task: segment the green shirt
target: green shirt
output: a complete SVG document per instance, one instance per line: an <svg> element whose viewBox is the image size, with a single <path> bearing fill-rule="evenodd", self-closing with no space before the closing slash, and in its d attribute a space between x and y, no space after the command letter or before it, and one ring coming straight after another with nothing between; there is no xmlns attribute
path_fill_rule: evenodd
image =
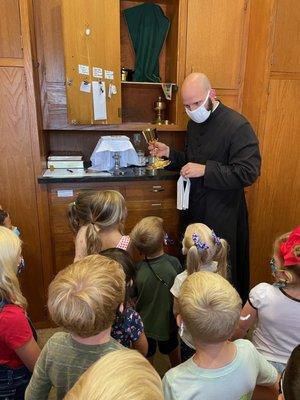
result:
<svg viewBox="0 0 300 400"><path fill-rule="evenodd" d="M70 333L58 332L53 335L47 342L42 351L34 368L33 374L25 394L25 400L39 400L48 399L48 394L53 386L56 390L56 400L62 399L77 380L89 367L93 363L109 352L123 348L123 346L113 339L106 343L97 345L86 345L78 342L73 339Z"/></svg>
<svg viewBox="0 0 300 400"><path fill-rule="evenodd" d="M168 340L171 334L177 331L176 322L173 313L173 297L170 291L175 278L182 270L180 262L177 258L164 253L162 256L149 260L151 267L156 274L167 283L168 288L159 280L151 270L146 262L142 261L137 264L137 268L136 283L138 295L136 309L143 321L146 336L157 340L164 341Z"/></svg>

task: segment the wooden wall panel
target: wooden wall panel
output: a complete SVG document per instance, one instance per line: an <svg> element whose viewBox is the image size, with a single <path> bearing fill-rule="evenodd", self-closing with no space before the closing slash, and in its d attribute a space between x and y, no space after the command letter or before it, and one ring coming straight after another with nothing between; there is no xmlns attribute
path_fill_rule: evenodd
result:
<svg viewBox="0 0 300 400"><path fill-rule="evenodd" d="M0 14L1 18L0 29L0 58L22 58L22 44L21 39L20 18L19 5L18 0L0 0Z"/></svg>
<svg viewBox="0 0 300 400"><path fill-rule="evenodd" d="M276 13L273 58L271 68L272 71L292 72L300 72L300 7L299 0L277 0L277 8Z"/></svg>
<svg viewBox="0 0 300 400"><path fill-rule="evenodd" d="M29 112L27 101L24 70L20 68L0 68L0 134L1 138L0 145L1 156L0 161L1 180L0 189L0 197L2 206L10 212L14 224L21 229L23 243L23 252L27 267L20 278L23 292L29 301L29 309L30 315L33 320L41 321L47 318L43 302L44 297L43 276L40 244L39 223L37 211L35 187L35 176L32 158L29 122L26 117Z"/></svg>
<svg viewBox="0 0 300 400"><path fill-rule="evenodd" d="M239 88L242 82L245 53L247 43L246 36L248 28L248 17L247 2L243 0L188 0L187 51L186 58L186 74L199 71L206 73L209 77L214 87L231 89L235 89Z"/></svg>
<svg viewBox="0 0 300 400"><path fill-rule="evenodd" d="M300 186L299 176L300 172L300 159L299 155L300 141L300 123L299 114L300 92L300 81L284 80L271 80L270 85L265 128L261 148L263 164L262 173L255 192L255 199L251 214L251 225L252 234L251 249L252 281L268 281L272 278L268 264L271 254L273 242L277 236L290 230L300 222L300 204L299 200Z"/></svg>

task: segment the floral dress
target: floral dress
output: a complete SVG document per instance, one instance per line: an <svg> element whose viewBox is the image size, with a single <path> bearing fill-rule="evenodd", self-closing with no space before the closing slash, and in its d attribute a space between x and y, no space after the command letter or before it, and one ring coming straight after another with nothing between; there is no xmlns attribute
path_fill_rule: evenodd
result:
<svg viewBox="0 0 300 400"><path fill-rule="evenodd" d="M111 336L125 347L131 347L133 342L137 341L142 333L144 332L144 328L143 323L139 314L133 309L133 308L129 307L124 309L123 313L118 313L114 322L111 332Z"/></svg>

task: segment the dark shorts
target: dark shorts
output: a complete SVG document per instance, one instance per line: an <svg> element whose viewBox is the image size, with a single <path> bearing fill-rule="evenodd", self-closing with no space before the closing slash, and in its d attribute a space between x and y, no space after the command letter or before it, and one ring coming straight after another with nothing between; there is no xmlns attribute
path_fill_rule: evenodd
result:
<svg viewBox="0 0 300 400"><path fill-rule="evenodd" d="M155 354L157 346L158 344L159 351L163 354L168 354L175 350L178 345L178 341L177 332L174 332L167 341L159 341L149 337L147 337L148 343L148 350L147 357L151 357Z"/></svg>

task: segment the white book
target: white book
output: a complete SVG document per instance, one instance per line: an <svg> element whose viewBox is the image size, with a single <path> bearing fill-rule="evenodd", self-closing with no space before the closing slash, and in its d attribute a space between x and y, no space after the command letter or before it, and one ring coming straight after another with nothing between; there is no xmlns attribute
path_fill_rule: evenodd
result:
<svg viewBox="0 0 300 400"><path fill-rule="evenodd" d="M83 169L84 168L84 164L82 160L74 160L64 161L48 160L47 165L48 169L50 169L50 167L57 168L65 168L63 169L72 168L79 168Z"/></svg>
<svg viewBox="0 0 300 400"><path fill-rule="evenodd" d="M52 155L48 156L48 161L79 161L83 159L83 156L81 155L68 155L70 156L64 155Z"/></svg>

